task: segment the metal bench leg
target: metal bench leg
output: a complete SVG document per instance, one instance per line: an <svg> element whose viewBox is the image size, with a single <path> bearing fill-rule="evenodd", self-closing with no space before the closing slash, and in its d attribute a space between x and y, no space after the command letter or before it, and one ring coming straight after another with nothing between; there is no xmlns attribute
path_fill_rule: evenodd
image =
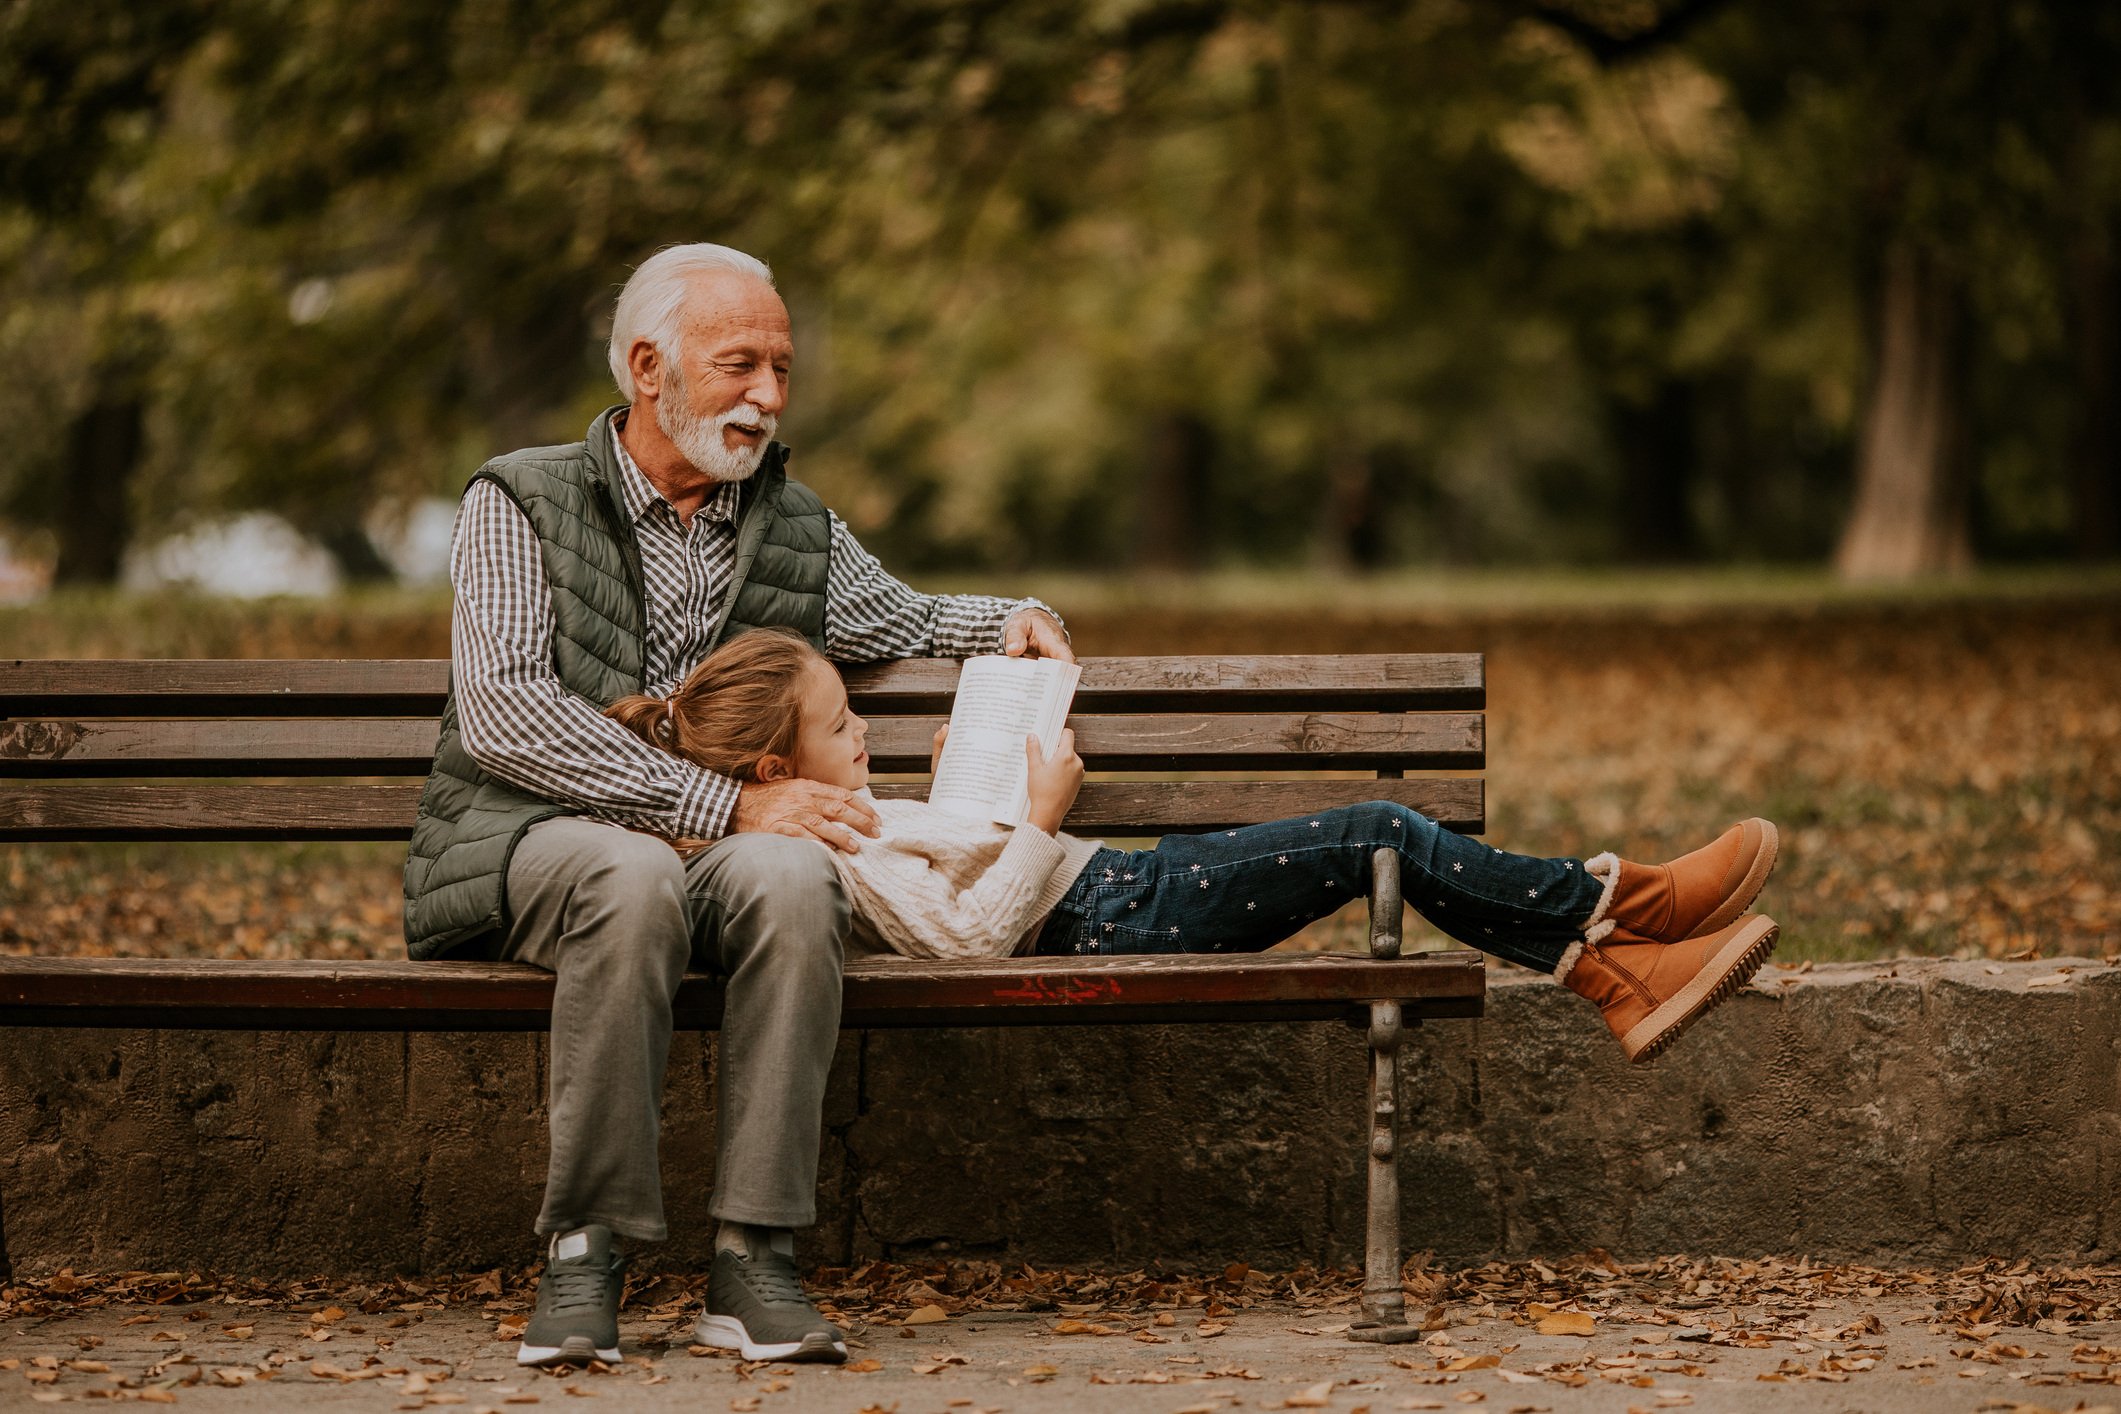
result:
<svg viewBox="0 0 2121 1414"><path fill-rule="evenodd" d="M1370 1045L1368 1201L1365 1270L1359 1320L1349 1326L1351 1340L1396 1344L1419 1339L1421 1331L1407 1323L1401 1277L1400 1203L1398 1175L1398 1055L1403 1023L1400 1003L1382 1000L1370 1002ZM1403 909L1397 852L1383 848L1374 854L1371 899L1371 954L1378 960L1400 956Z"/></svg>

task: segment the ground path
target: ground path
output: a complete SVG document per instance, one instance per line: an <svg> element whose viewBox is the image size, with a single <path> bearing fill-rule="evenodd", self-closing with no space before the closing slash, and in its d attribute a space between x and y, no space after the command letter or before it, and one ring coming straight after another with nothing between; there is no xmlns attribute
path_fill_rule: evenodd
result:
<svg viewBox="0 0 2121 1414"><path fill-rule="evenodd" d="M1947 1274L1669 1258L1650 1264L1506 1264L1409 1280L1427 1331L1421 1344L1376 1347L1347 1341L1350 1287L1342 1274L1271 1277L1234 1266L1222 1279L1067 1276L1002 1277L989 1263L915 1269L876 1263L821 1283L855 1335L852 1363L842 1368L750 1364L688 1344L693 1281L672 1277L639 1282L625 1312L622 1365L545 1374L515 1368L512 1337L528 1290L519 1276L350 1288L336 1296L169 1276L23 1281L0 1299L0 1409L135 1399L218 1411L566 1408L860 1414L1085 1411L1203 1414L1225 1410L1478 1410L1512 1414L1625 1414L1634 1410L2121 1411L2121 1271L1989 1266Z"/></svg>

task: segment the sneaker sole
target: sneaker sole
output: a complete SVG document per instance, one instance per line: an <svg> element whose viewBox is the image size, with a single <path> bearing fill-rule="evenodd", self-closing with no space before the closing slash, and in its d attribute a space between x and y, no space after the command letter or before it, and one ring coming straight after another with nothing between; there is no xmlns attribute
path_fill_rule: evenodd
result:
<svg viewBox="0 0 2121 1414"><path fill-rule="evenodd" d="M1650 1013L1624 1036L1621 1043L1630 1061L1639 1063L1653 1059L1671 1045L1693 1022L1751 980L1773 950L1779 938L1779 925L1763 915L1739 930L1686 986Z"/></svg>
<svg viewBox="0 0 2121 1414"><path fill-rule="evenodd" d="M717 1348L738 1350L745 1360L769 1360L798 1362L841 1363L847 1358L844 1340L836 1340L821 1332L813 1332L796 1342L760 1343L752 1340L746 1327L736 1317L708 1314L698 1319L694 1335L700 1344Z"/></svg>
<svg viewBox="0 0 2121 1414"><path fill-rule="evenodd" d="M1773 822L1755 816L1745 823L1760 826L1762 838L1746 873L1737 890L1713 912L1694 927L1690 936L1716 932L1741 918L1763 889L1778 860L1779 850L1779 831Z"/></svg>
<svg viewBox="0 0 2121 1414"><path fill-rule="evenodd" d="M535 1346L520 1343L516 1356L518 1366L540 1366L554 1364L586 1364L592 1359L614 1364L620 1361L621 1355L618 1347L598 1348L590 1337L570 1337L559 1346Z"/></svg>

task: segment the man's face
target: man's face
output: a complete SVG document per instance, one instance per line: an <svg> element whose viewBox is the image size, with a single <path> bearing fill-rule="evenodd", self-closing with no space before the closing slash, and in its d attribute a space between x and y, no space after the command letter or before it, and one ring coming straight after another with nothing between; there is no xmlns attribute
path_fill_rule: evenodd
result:
<svg viewBox="0 0 2121 1414"><path fill-rule="evenodd" d="M793 345L787 309L770 285L751 277L732 272L699 278L692 283L679 357L664 364L664 378L656 399L657 423L694 468L719 481L743 480L756 469L786 404Z"/></svg>

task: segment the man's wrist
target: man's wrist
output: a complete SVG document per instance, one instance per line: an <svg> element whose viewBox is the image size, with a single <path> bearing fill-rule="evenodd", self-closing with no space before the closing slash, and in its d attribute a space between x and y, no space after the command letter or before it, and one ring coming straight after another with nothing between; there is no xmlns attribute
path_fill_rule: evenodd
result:
<svg viewBox="0 0 2121 1414"><path fill-rule="evenodd" d="M735 820L741 782L700 768L693 768L683 787L674 813L678 837L711 840L718 839L730 832Z"/></svg>
<svg viewBox="0 0 2121 1414"><path fill-rule="evenodd" d="M1003 637L1006 638L1008 626L1026 614L1039 614L1049 619L1060 633L1064 641L1072 647L1072 638L1062 617L1050 606L1034 598L1026 598L1017 601L1003 620Z"/></svg>

